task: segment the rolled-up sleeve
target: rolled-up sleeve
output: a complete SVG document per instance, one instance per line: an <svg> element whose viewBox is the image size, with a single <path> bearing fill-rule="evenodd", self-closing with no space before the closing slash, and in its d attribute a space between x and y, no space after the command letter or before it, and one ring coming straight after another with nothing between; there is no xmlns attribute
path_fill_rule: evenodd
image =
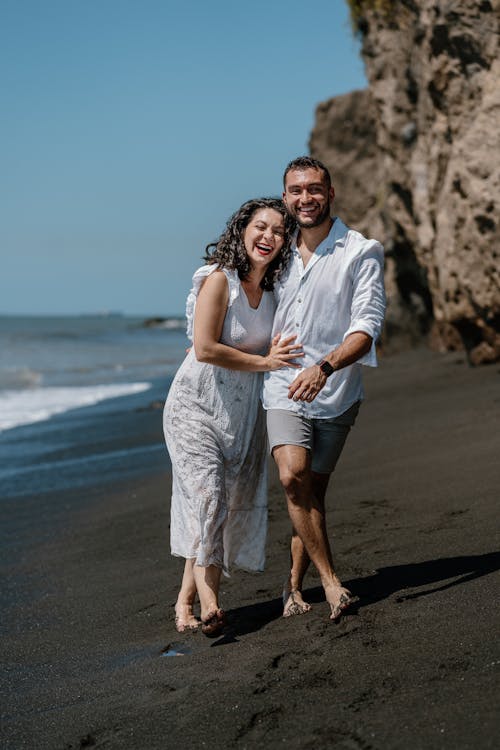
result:
<svg viewBox="0 0 500 750"><path fill-rule="evenodd" d="M377 363L375 344L380 335L384 318L386 303L384 283L384 251L382 245L376 241L366 241L352 264L352 287L353 291L351 307L351 319L349 327L344 336L344 340L351 334L355 332L364 332L372 338L372 345L370 351L357 361L361 364L376 367Z"/></svg>

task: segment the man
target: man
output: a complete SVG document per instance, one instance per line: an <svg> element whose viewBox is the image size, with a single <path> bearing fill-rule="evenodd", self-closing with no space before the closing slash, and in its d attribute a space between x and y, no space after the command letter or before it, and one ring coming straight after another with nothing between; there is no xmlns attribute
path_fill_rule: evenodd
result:
<svg viewBox="0 0 500 750"><path fill-rule="evenodd" d="M289 268L275 286L277 305L273 336L278 332L284 337L295 333L304 350L303 368L299 374L289 368L266 373L263 396L267 417L270 448L277 465L293 527L291 546L291 571L283 592L284 617L303 613L310 609L301 594L304 575L311 559L318 571L331 611L330 618L335 620L356 600L335 575L325 522L325 497L327 486L363 397L361 365L376 366L375 342L380 334L385 307L383 276L383 248L377 241L366 239L329 214L335 195L328 170L320 161L307 157L298 157L285 169L283 198L289 212L298 224Z"/></svg>

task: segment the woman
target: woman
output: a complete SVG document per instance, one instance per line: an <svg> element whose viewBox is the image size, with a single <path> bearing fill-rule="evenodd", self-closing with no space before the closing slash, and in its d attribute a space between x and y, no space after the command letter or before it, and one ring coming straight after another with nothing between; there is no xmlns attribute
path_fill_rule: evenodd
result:
<svg viewBox="0 0 500 750"><path fill-rule="evenodd" d="M196 271L187 304L188 335L194 343L173 381L164 409L164 430L173 470L171 517L171 554L186 558L182 582L176 605L176 627L179 632L197 628L200 624L192 612L197 593L200 601L202 631L209 636L218 635L223 630L224 616L218 601L221 570L227 572L232 565L249 570L263 570L267 517L267 465L265 423L260 398L262 372L287 366L298 367L292 360L303 355L292 337L279 341L278 335L269 346L274 309L273 282L288 262L290 224L282 200L266 198L248 201L232 216L218 242L207 246L206 265Z"/></svg>

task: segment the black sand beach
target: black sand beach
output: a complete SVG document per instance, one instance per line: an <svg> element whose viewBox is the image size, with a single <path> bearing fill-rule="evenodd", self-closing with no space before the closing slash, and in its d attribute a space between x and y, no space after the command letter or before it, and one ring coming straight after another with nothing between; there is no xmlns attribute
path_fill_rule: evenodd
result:
<svg viewBox="0 0 500 750"><path fill-rule="evenodd" d="M173 606L183 561L170 558L168 540L170 478L165 472L110 485L4 500L2 510L7 537L3 547L3 628L2 747L6 749L135 748L140 749L237 747L340 748L351 750L497 748L500 731L499 703L500 669L500 530L498 520L500 441L498 426L500 394L498 365L471 370L460 354L439 355L420 350L383 359L379 370L366 372L367 397L329 490L329 524L338 574L361 599L356 609L337 624L330 623L317 578L310 572L306 596L315 606L310 614L285 620L281 617L280 592L288 564L288 518L274 471L269 493L270 513L267 570L262 576L236 572L222 584L222 603L230 618L226 636L213 642L202 635L180 636L174 631ZM139 443L156 431L161 442L161 411L130 412L127 440Z"/></svg>

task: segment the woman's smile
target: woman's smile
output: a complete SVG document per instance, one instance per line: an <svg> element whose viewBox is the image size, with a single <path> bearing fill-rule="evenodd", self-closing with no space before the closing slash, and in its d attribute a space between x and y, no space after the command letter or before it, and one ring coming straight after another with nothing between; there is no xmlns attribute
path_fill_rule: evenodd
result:
<svg viewBox="0 0 500 750"><path fill-rule="evenodd" d="M271 245L267 245L263 243L259 243L255 245L257 249L261 254L266 255L273 251L274 247Z"/></svg>

